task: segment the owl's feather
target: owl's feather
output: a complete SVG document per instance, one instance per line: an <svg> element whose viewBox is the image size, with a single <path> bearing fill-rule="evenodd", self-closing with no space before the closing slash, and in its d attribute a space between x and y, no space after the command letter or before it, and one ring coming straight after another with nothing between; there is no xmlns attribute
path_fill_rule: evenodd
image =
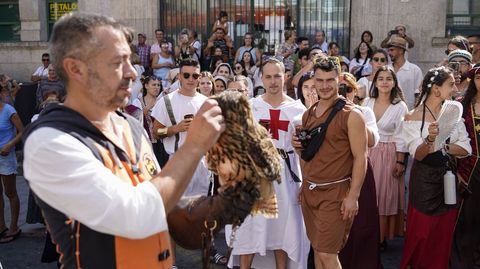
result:
<svg viewBox="0 0 480 269"><path fill-rule="evenodd" d="M235 201L237 199L251 205L249 213L254 214L261 214L269 218L275 218L278 214L278 208L273 184L273 180L279 183L281 179L280 172L281 167L279 154L273 144L267 131L254 119L250 105L246 97L242 93L231 91L226 91L215 97L211 97L219 103L226 125L226 129L217 142L207 153L206 158L209 169L218 174L221 187L219 191L222 195ZM241 223L248 214L245 215L245 208L240 208L237 216L233 216L237 222ZM236 214L234 209L232 215Z"/></svg>

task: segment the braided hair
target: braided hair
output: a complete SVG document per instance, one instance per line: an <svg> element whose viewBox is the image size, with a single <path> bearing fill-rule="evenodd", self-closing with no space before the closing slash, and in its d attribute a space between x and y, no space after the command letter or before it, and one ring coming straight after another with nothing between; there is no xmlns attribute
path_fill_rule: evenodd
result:
<svg viewBox="0 0 480 269"><path fill-rule="evenodd" d="M422 82L421 87L421 92L416 104L415 103L415 107L417 107L425 100L429 97L432 89L433 85L442 86L445 81L449 78L450 78L453 73L451 69L447 67L441 66L442 67L438 67L430 69L426 74Z"/></svg>

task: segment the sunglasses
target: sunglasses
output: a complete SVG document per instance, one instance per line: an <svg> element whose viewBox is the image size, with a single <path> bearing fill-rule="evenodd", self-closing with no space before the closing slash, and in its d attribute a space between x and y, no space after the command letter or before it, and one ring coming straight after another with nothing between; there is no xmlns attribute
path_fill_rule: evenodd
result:
<svg viewBox="0 0 480 269"><path fill-rule="evenodd" d="M238 70L242 69L242 66L236 66L235 69Z"/></svg>
<svg viewBox="0 0 480 269"><path fill-rule="evenodd" d="M162 44L161 47L163 48L167 48L170 46L167 44Z"/></svg>
<svg viewBox="0 0 480 269"><path fill-rule="evenodd" d="M383 58L373 57L373 61L375 62L379 62L384 63L388 60L385 58Z"/></svg>
<svg viewBox="0 0 480 269"><path fill-rule="evenodd" d="M183 78L185 79L189 79L191 75L193 78L194 79L198 79L200 76L200 74L196 73L191 74L189 73L182 73Z"/></svg>
<svg viewBox="0 0 480 269"><path fill-rule="evenodd" d="M446 49L445 52L445 53L447 56L454 50L450 50Z"/></svg>
<svg viewBox="0 0 480 269"><path fill-rule="evenodd" d="M48 59L42 59L42 62L46 62L50 60Z"/></svg>

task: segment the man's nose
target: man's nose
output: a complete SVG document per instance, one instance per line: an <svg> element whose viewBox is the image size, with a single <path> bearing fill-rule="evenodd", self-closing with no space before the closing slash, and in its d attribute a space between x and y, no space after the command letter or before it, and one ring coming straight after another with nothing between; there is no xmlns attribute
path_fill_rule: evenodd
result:
<svg viewBox="0 0 480 269"><path fill-rule="evenodd" d="M132 81L136 80L136 79L138 75L135 69L129 60L128 62L127 60L127 64L124 65L124 78L131 79Z"/></svg>

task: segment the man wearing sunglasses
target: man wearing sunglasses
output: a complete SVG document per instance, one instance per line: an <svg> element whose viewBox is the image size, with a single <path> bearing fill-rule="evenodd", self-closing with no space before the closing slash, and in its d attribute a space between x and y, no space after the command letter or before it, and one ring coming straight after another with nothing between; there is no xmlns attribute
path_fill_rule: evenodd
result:
<svg viewBox="0 0 480 269"><path fill-rule="evenodd" d="M156 104L152 110L151 114L154 119L153 128L153 134L158 139L163 139L163 141L166 153L170 155L170 159L175 155L177 151L184 143L188 132L194 117L207 98L196 90L198 86L200 74L200 67L198 61L191 59L186 59L181 61L179 66L180 70L179 77L180 85L180 89L162 97ZM190 183L181 197L186 197L200 195L205 195L208 193L210 172L207 168L203 156L193 175ZM175 264L175 251L173 251L173 259Z"/></svg>
<svg viewBox="0 0 480 269"><path fill-rule="evenodd" d="M162 139L167 153L172 156L184 142L188 131L194 116L207 98L196 91L200 74L200 70L199 63L195 60L191 59L181 60L179 79L181 85L180 89L169 94L160 99L155 105L152 110L152 117L155 119L153 125L153 133L157 139ZM200 194L205 195L208 191L209 183L207 179L210 174L202 161L198 167L192 180L184 195L189 196Z"/></svg>
<svg viewBox="0 0 480 269"><path fill-rule="evenodd" d="M48 53L43 53L41 59L42 61L42 65L38 67L32 75L31 77L31 81L36 82L37 82L48 77L48 67L50 63L50 57Z"/></svg>
<svg viewBox="0 0 480 269"><path fill-rule="evenodd" d="M455 84L458 92L454 93L454 97L458 97L463 96L465 92L468 87L470 81L467 74L472 67L472 55L467 51L458 49L453 51L449 53L448 58L448 66L453 70L455 79Z"/></svg>

